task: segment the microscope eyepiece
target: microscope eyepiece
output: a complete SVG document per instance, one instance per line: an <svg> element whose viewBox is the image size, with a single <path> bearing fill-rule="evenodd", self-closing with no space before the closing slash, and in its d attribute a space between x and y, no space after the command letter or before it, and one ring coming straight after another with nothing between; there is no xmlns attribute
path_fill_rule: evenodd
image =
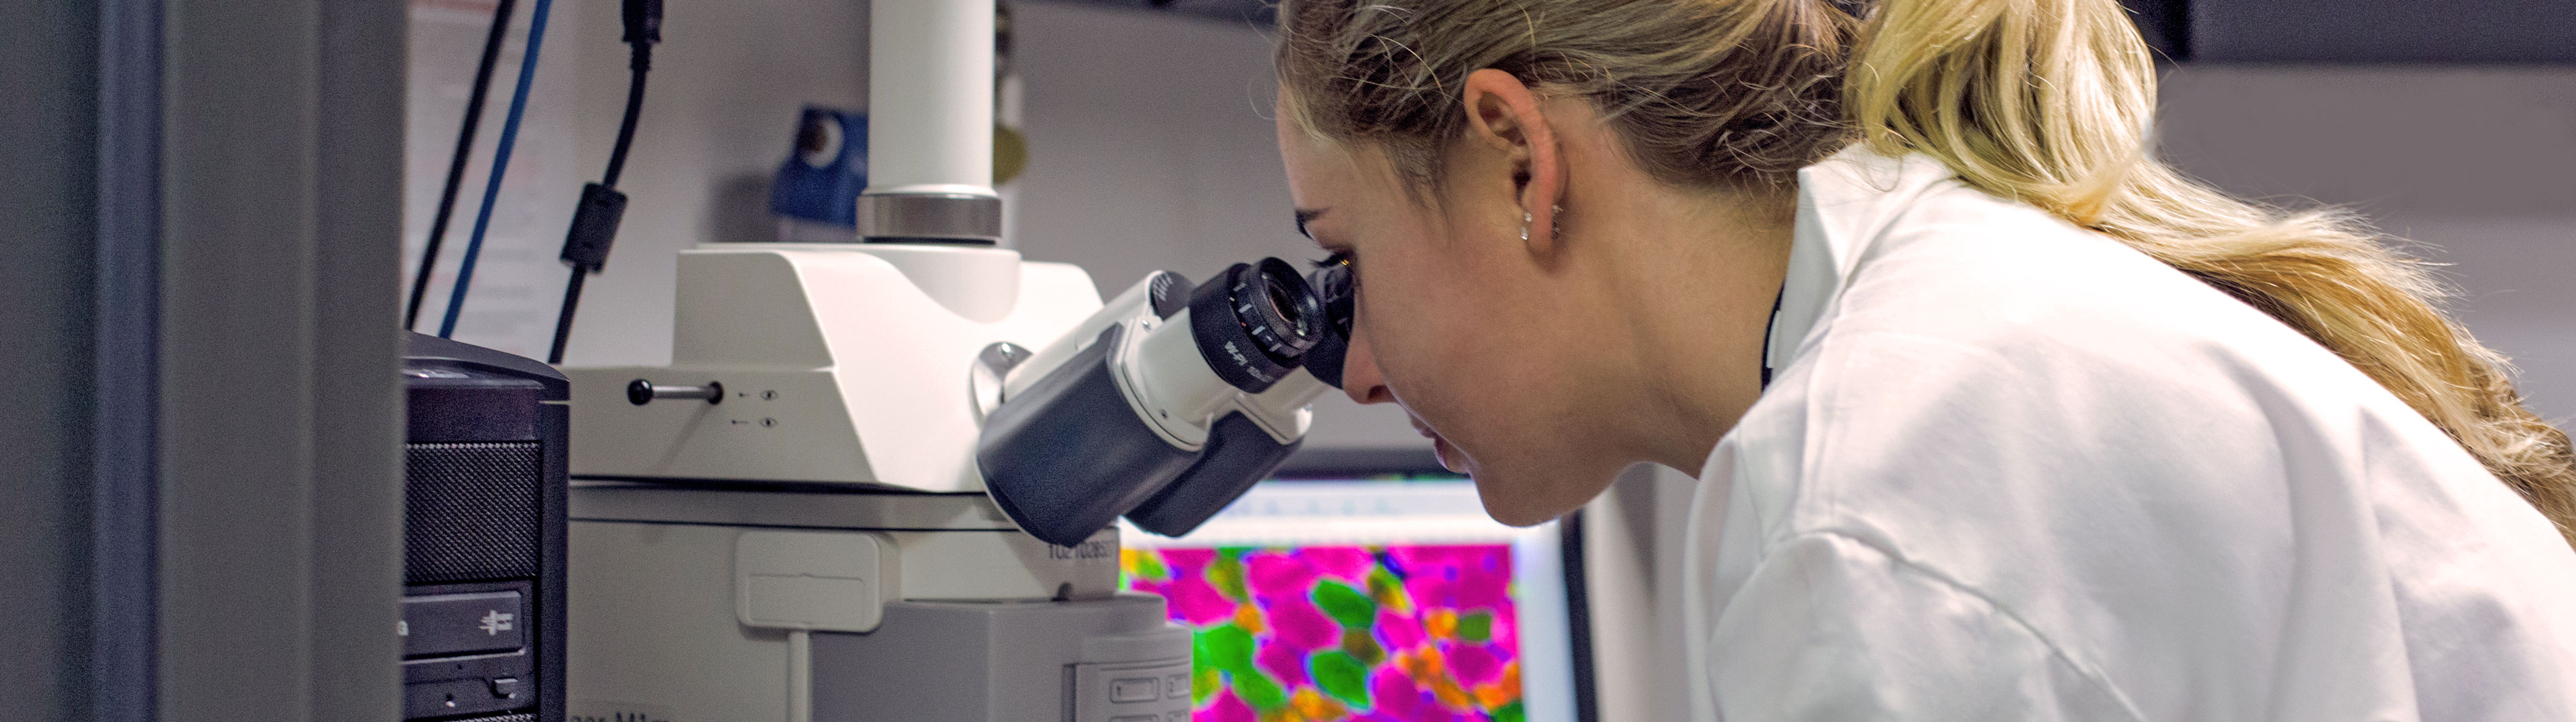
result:
<svg viewBox="0 0 2576 722"><path fill-rule="evenodd" d="M1325 328L1317 344L1306 353L1304 366L1316 378L1333 387L1341 388L1345 357L1352 328L1355 308L1350 266L1346 263L1336 263L1316 270L1309 276L1309 286L1318 299Z"/></svg>
<svg viewBox="0 0 2576 722"><path fill-rule="evenodd" d="M1301 365L1306 354L1325 338L1324 309L1304 279L1288 262L1267 257L1256 264L1237 264L1198 287L1192 294L1190 313L1194 340L1209 366L1228 384L1249 393L1259 393Z"/></svg>
<svg viewBox="0 0 2576 722"><path fill-rule="evenodd" d="M1317 297L1331 331L1347 338L1352 329L1355 310L1355 300L1351 267L1347 262L1331 264L1315 270L1309 279L1310 286Z"/></svg>

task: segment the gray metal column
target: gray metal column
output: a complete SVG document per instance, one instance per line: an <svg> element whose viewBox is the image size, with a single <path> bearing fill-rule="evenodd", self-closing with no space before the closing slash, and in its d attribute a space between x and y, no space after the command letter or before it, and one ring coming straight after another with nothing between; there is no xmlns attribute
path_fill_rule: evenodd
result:
<svg viewBox="0 0 2576 722"><path fill-rule="evenodd" d="M10 99L0 124L0 246L0 361L12 388L0 397L0 590L0 706L12 720L355 720L395 718L399 507L396 305L403 42L403 4L257 0L39 0L15 4L0 32L0 96Z"/></svg>
<svg viewBox="0 0 2576 722"><path fill-rule="evenodd" d="M398 296L405 6L393 0L164 0L162 252L160 260L158 718L164 722L262 720L329 722L397 719L399 649L393 632L400 575Z"/></svg>
<svg viewBox="0 0 2576 722"><path fill-rule="evenodd" d="M89 520L91 461L92 367L98 5L84 0L12 3L0 31L0 108L0 209L0 283L0 369L6 369L13 391L0 395L0 591L0 695L0 709L13 719L74 720L90 718Z"/></svg>

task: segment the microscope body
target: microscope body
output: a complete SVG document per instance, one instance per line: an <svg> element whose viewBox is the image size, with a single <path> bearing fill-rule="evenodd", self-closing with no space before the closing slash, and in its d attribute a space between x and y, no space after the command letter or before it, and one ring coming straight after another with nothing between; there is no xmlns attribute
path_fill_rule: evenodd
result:
<svg viewBox="0 0 2576 722"><path fill-rule="evenodd" d="M571 720L631 720L1073 722L1187 718L1190 636L1166 621L1162 599L1117 592L1118 530L1103 528L1070 545L1050 544L1021 530L984 492L975 456L982 419L972 377L980 352L997 343L1047 346L1102 307L1086 273L1069 265L1025 262L1009 249L934 244L722 244L686 251L680 257L671 366L570 369L573 410L568 697ZM693 390L687 397L634 396L637 383Z"/></svg>
<svg viewBox="0 0 2576 722"><path fill-rule="evenodd" d="M1089 276L1074 265L1022 261L1015 251L962 244L711 244L683 252L678 260L672 363L665 367L572 368L574 406L582 412L571 439L576 475L591 478L784 482L934 492L980 492L983 487L973 463L981 421L969 389L970 372L980 350L998 341L1037 347L1050 343L1102 307ZM667 399L631 404L626 393L636 379L664 388L722 386L723 399Z"/></svg>

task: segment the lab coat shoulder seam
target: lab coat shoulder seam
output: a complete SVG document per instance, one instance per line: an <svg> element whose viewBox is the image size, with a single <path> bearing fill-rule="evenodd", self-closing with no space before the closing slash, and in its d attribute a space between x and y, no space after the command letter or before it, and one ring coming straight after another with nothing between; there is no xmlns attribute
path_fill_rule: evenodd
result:
<svg viewBox="0 0 2576 722"><path fill-rule="evenodd" d="M2048 634L1995 596L1931 565L1908 556L1890 545L1877 542L1865 534L1837 528L1819 528L1796 532L1783 539L1783 546L1807 538L1822 540L1840 539L1886 558L1894 570L1918 574L1940 585L1977 599L1992 613L2008 621L2038 642L2058 662L2066 665L2117 703L2130 721L2144 722L2146 717L2134 702L2101 669L2074 656Z"/></svg>
<svg viewBox="0 0 2576 722"><path fill-rule="evenodd" d="M1997 356L1994 350L1936 336L1895 331L1866 330L1857 332L1819 333L1812 352L1817 369L1808 374L1800 391L1804 394L1801 447L1797 475L1790 485L1792 491L1779 530L1766 530L1773 549L1786 544L1802 531L1828 527L1847 517L1839 507L1835 480L1837 439L1846 431L1842 410L1852 394L1866 396L1875 392L1868 383L1851 384L1850 380L1870 378L1851 370L1863 360L1868 340L1883 338L1929 344L1968 355ZM1826 383L1822 379L1830 376L1844 383ZM1830 374L1822 367L1832 365Z"/></svg>
<svg viewBox="0 0 2576 722"><path fill-rule="evenodd" d="M1834 446L1831 409L1840 401L1842 385L1825 383L1822 379L1843 377L1840 367L1829 373L1822 367L1829 363L1847 367L1851 355L1842 353L1838 339L1831 331L1834 319L1841 314L1841 303L1835 302L1827 307L1801 356L1811 357L1811 365L1799 380L1799 450L1796 459L1795 478L1788 481L1789 498L1780 500L1785 505L1778 529L1766 530L1765 537L1774 538L1773 549L1783 544L1802 526L1800 509L1813 505L1817 519L1834 519L1836 502L1821 483L1821 470L1830 457L1829 448Z"/></svg>

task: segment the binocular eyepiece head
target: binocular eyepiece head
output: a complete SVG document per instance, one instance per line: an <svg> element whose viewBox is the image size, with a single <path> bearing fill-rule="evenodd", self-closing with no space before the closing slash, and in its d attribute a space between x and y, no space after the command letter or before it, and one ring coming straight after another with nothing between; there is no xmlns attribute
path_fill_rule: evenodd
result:
<svg viewBox="0 0 2576 722"><path fill-rule="evenodd" d="M985 418L976 461L992 499L1024 530L1051 543L1071 546L1124 516L1147 532L1178 536L1198 526L1275 469L1304 440L1310 400L1339 384L1351 326L1351 286L1347 265L1328 266L1307 277L1286 261L1269 258L1233 266L1195 287L1175 273L1156 272L1110 301L1092 317L1006 372L1001 397Z"/></svg>

